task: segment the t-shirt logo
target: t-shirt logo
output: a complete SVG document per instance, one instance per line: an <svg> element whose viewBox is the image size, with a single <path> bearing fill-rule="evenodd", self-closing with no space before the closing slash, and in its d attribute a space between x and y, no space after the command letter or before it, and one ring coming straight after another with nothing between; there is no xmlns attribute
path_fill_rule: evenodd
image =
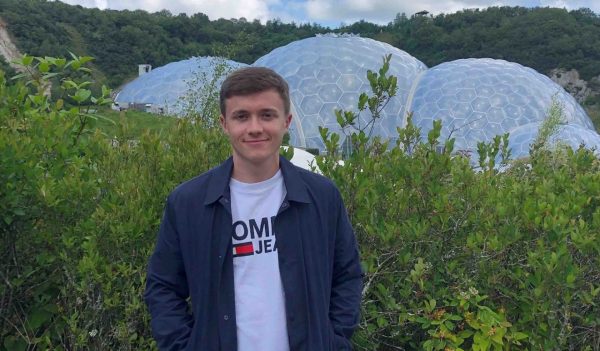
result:
<svg viewBox="0 0 600 351"><path fill-rule="evenodd" d="M233 223L233 257L240 257L275 252L277 249L275 234L272 229L275 216L269 217L271 218L265 217L259 220L255 219L249 219L248 221L240 220Z"/></svg>
<svg viewBox="0 0 600 351"><path fill-rule="evenodd" d="M246 242L248 243L234 244L233 247L233 256L236 257L240 257L245 256L254 255L254 251L253 244L252 242Z"/></svg>

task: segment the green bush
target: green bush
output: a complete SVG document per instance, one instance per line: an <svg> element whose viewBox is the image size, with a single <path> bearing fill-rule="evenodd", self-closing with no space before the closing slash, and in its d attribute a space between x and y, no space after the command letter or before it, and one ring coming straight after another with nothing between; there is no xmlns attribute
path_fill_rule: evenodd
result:
<svg viewBox="0 0 600 351"><path fill-rule="evenodd" d="M453 153L453 140L441 141L439 121L422 141L420 131L410 123L399 131L398 145L390 145L368 136L369 126L353 126L356 113L337 113L352 143L342 166L337 135L321 130L329 154L316 160L321 171L337 183L344 198L359 241L366 276L360 328L353 339L357 350L390 350L413 349L436 350L600 350L600 162L590 151L536 147L528 159L504 165L500 173L495 166L496 159L505 153L506 136L479 145L480 168L475 170L467 157ZM161 130L145 131L134 138L126 120L117 120L109 136L94 128L96 106L108 103L107 95L93 97L85 82L71 79L88 59L77 57L68 60L24 58L31 74L8 86L0 73L0 280L0 350L155 350L149 328L149 317L142 300L146 262L153 247L166 194L179 183L218 164L230 154L228 143L220 131L185 118ZM395 80L388 77L385 67L369 75L375 95L362 97L356 106L374 111L394 94ZM60 93L52 97L44 95L49 77L59 84L51 89Z"/></svg>
<svg viewBox="0 0 600 351"><path fill-rule="evenodd" d="M105 97L93 97L82 83L72 82L69 78L73 71L82 69L81 58L53 63L46 59L25 58L23 63L33 75L23 76L24 81L7 88L3 75L0 79L0 136L1 182L0 202L2 246L1 273L6 284L1 284L0 350L91 349L99 350L126 349L146 350L154 347L150 336L148 316L141 298L144 287L146 261L154 244L164 200L174 186L221 162L229 153L228 145L219 130L206 130L186 120L180 120L169 130L143 133L133 140L126 120L116 121L117 136L109 138L89 125L101 116L92 115L93 108L108 102ZM61 97L45 96L47 78L63 76L60 91L76 103L68 105ZM49 65L48 70L39 68L44 62Z"/></svg>
<svg viewBox="0 0 600 351"><path fill-rule="evenodd" d="M364 350L423 349L428 350L496 350L519 349L542 350L596 350L600 349L600 187L600 163L591 151L546 147L548 135L540 135L528 159L503 166L504 172L497 171L494 160L507 154L508 134L479 145L479 168L474 169L466 157L453 153L453 140L439 141L441 125L437 120L424 140L409 118L407 127L398 130L400 140L392 148L376 139L370 140L361 129L345 130L352 141L352 151L341 167L338 146L339 137L321 130L328 151L327 156L318 158L318 167L340 187L360 244L362 259L367 273L361 327L355 338L357 349ZM386 87L385 69L370 78L372 86ZM554 107L549 111L550 119L543 129L551 133L558 118ZM339 113L343 127L356 119L352 112ZM365 106L358 103L359 113Z"/></svg>

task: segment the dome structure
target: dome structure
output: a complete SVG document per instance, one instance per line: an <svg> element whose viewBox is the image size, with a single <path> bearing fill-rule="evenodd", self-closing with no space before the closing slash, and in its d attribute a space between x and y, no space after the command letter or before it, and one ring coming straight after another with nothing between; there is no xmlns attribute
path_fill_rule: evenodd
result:
<svg viewBox="0 0 600 351"><path fill-rule="evenodd" d="M182 99L189 94L190 89L199 88L208 84L215 78L214 86L218 89L222 81L230 70L248 65L225 59L213 57L194 57L189 59L170 63L152 70L148 73L142 75L125 85L113 99L120 105L126 104L152 104L153 110L162 109L164 113L174 115L180 114L186 109L186 104Z"/></svg>
<svg viewBox="0 0 600 351"><path fill-rule="evenodd" d="M556 133L551 136L548 141L552 145L558 145L562 144L570 147L576 149L582 146L586 148L595 150L596 154L600 156L600 135L594 131L575 124L569 124L565 125L560 125ZM541 123L535 122L536 123L527 124L516 128L511 132L509 140L509 147L511 150L511 158L516 159L529 156L529 151L538 134Z"/></svg>
<svg viewBox="0 0 600 351"><path fill-rule="evenodd" d="M373 135L392 139L397 137L397 127L405 127L408 113L413 112L413 123L426 135L435 120L442 120L441 142L447 138L455 138L455 149L476 155L477 143L491 141L494 136L509 133L513 158L526 156L542 122L546 119L553 101L561 106L566 119L554 138L574 147L584 146L600 148L600 137L594 130L593 124L581 106L561 87L542 74L516 63L493 59L464 59L443 63L429 69L420 61L403 51L387 44L372 39L351 35L327 34L296 41L272 51L257 60L253 65L271 68L284 77L289 85L293 118L290 130L290 144L297 147L312 148L324 151L325 147L318 130L321 125L340 135L340 146L344 146L344 136L335 116L334 110L356 111L360 94L372 92L367 77L367 70L378 71L385 55L392 54L388 74L396 76L398 85L397 95L388 103L373 128ZM114 99L118 103L149 104L169 114L180 114L186 110L184 98L211 82L217 90L228 71L247 65L220 58L198 57L168 64L142 75L125 86ZM365 125L371 118L369 111L364 111L357 124ZM218 72L214 81L216 66Z"/></svg>
<svg viewBox="0 0 600 351"><path fill-rule="evenodd" d="M253 65L269 67L284 77L289 84L292 104L293 123L290 129L290 144L297 146L324 150L325 148L317 127L322 126L340 134L340 143L345 142L333 110L340 109L356 112L358 99L362 92L370 92L370 85L367 79L367 70L377 71L382 65L384 55L392 54L389 74L398 77L398 93L385 108L381 118L374 127L373 134L386 138L396 137L396 126L403 126L405 122L405 102L409 94L412 83L419 73L427 69L423 63L405 52L390 45L371 39L350 35L342 35L328 34L296 41L272 51L257 60ZM371 119L370 113L366 111L361 114L360 123L364 124Z"/></svg>
<svg viewBox="0 0 600 351"><path fill-rule="evenodd" d="M413 112L413 123L421 129L424 135L431 129L433 120L442 120L441 140L451 137L455 139L455 150L477 151L477 143L481 141L490 141L496 135L501 135L508 132L512 134L516 130L531 130L532 125L536 125L545 120L553 100L561 106L567 123L582 130L593 130L593 124L581 106L561 87L542 74L516 63L492 59L462 59L433 66L415 81L414 95L407 100L407 109ZM521 132L519 145L532 141L538 129L534 132L528 133ZM572 134L561 134L566 138Z"/></svg>

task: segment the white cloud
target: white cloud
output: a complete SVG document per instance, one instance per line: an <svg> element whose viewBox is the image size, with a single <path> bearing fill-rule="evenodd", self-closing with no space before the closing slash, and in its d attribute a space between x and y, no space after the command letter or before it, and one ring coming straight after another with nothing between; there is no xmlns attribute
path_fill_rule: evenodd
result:
<svg viewBox="0 0 600 351"><path fill-rule="evenodd" d="M419 1L409 0L397 1L377 0L307 0L306 5L306 10L309 18L314 18L320 20L336 20L351 23L357 20L363 19L371 22L380 23L386 23L392 21L397 13L404 13L409 16L417 12L425 10L433 14L446 13L452 13L467 8L485 8L491 6L514 6L518 5L525 6L532 1L504 0L505 1L476 0L423 0Z"/></svg>
<svg viewBox="0 0 600 351"><path fill-rule="evenodd" d="M384 24L393 20L396 14L404 12L409 16L417 12L426 10L433 14L446 13L452 13L467 8L485 8L491 6L546 6L573 9L587 7L600 14L600 1L596 0L419 0L283 0L61 0L67 3L91 7L108 8L120 10L125 9L141 9L150 12L156 12L166 8L175 15L184 12L190 15L199 12L206 14L212 20L220 18L237 18L244 17L250 21L258 18L263 24L266 20L278 18L285 22L313 22L337 25L342 22L349 24L361 19L375 23Z"/></svg>
<svg viewBox="0 0 600 351"><path fill-rule="evenodd" d="M258 19L262 21L266 21L272 17L269 7L278 2L278 0L60 0L66 3L75 5L78 4L87 7L97 7L103 9L108 8L118 10L122 10L126 9L131 10L140 9L151 13L160 11L166 9L175 15L182 13L186 13L190 15L201 12L207 15L211 20L215 20L219 18L239 18L244 17L249 20Z"/></svg>
<svg viewBox="0 0 600 351"><path fill-rule="evenodd" d="M409 16L417 12L425 10L433 14L446 13L451 13L468 8L484 8L492 6L544 6L566 8L570 10L585 7L589 8L600 14L600 1L594 0L470 0L423 0L419 1L409 0L396 1L380 0L308 0L305 4L307 15L310 18L321 21L342 21L349 23L362 19L372 22L384 24L391 21L397 13L405 13Z"/></svg>

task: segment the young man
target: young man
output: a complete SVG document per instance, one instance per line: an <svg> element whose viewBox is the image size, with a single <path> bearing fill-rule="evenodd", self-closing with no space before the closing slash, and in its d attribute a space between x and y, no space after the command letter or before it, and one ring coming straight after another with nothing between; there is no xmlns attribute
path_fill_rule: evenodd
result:
<svg viewBox="0 0 600 351"><path fill-rule="evenodd" d="M145 298L152 316L152 330L160 350L293 351L351 350L350 338L358 322L362 285L362 275L356 241L339 193L332 182L323 177L297 167L279 156L279 147L291 121L289 93L287 83L277 74L268 68L248 67L233 72L223 83L220 94L221 125L232 146L233 156L219 166L177 187L168 197L155 251L149 262Z"/></svg>

